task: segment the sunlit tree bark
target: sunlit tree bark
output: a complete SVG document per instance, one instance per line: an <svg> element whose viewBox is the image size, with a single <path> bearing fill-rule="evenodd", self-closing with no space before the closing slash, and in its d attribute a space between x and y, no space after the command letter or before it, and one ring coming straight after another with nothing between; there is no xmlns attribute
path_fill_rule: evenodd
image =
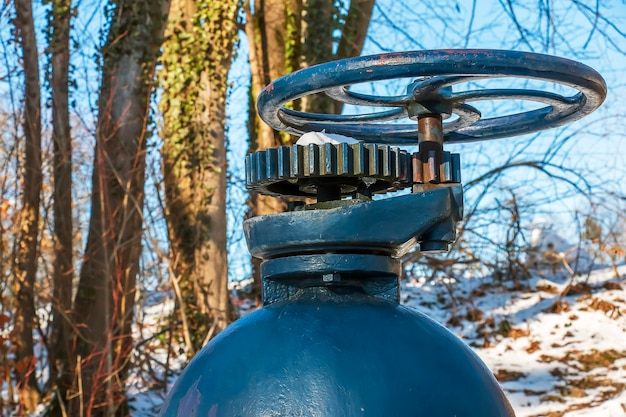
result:
<svg viewBox="0 0 626 417"><path fill-rule="evenodd" d="M217 2L209 1L175 0L172 7L162 59L163 68L159 76L163 91L160 106L163 116L163 125L161 131L167 221L171 247L172 281L178 292L179 311L189 354L193 354L232 320L230 299L227 286L226 195L226 160L225 137L227 78L235 46L239 0Z"/></svg>
<svg viewBox="0 0 626 417"><path fill-rule="evenodd" d="M72 367L70 400L67 408L70 415L101 416L126 415L124 387L133 342L131 328L141 245L145 163L145 150L153 74L164 31L169 1L141 2L133 0L115 0L107 5L109 24L108 34L102 49L103 62L102 79L98 103L98 115L89 232L74 308L75 326L78 332L76 339L76 364Z"/></svg>

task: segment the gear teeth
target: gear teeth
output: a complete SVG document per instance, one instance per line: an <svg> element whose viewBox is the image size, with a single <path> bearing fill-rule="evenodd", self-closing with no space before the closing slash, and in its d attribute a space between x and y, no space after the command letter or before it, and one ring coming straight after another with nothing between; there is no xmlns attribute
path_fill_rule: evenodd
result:
<svg viewBox="0 0 626 417"><path fill-rule="evenodd" d="M435 151L428 151L428 157L424 163L421 159L419 153L413 154L411 158L412 166L412 181L416 184L426 184L430 183L434 184L445 183L461 183L460 160L460 155L455 153L443 152L443 162L437 167Z"/></svg>
<svg viewBox="0 0 626 417"><path fill-rule="evenodd" d="M367 155L366 151L365 146L358 144L350 145L353 153L353 172L348 175L357 176L362 176L367 175Z"/></svg>
<svg viewBox="0 0 626 417"><path fill-rule="evenodd" d="M461 165L460 154L456 153L451 153L451 166L452 182L455 183L461 183Z"/></svg>
<svg viewBox="0 0 626 417"><path fill-rule="evenodd" d="M445 179L452 180L452 171L451 154L448 152L444 152L443 155L443 162L440 167L440 174L441 178L445 183Z"/></svg>
<svg viewBox="0 0 626 417"><path fill-rule="evenodd" d="M346 143L342 143L337 146L337 175L341 176L345 176L354 175L354 160L353 149Z"/></svg>
<svg viewBox="0 0 626 417"><path fill-rule="evenodd" d="M252 170L251 174L252 181L257 182L266 177L265 156L265 152L261 153L255 154L252 155Z"/></svg>
<svg viewBox="0 0 626 417"><path fill-rule="evenodd" d="M290 148L286 146L281 146L277 148L278 174L278 178L283 179L288 179L290 175Z"/></svg>
<svg viewBox="0 0 626 417"><path fill-rule="evenodd" d="M363 146L365 153L365 158L366 162L364 171L366 176L371 177L375 175L378 162L378 158L376 145L372 144L365 144Z"/></svg>
<svg viewBox="0 0 626 417"><path fill-rule="evenodd" d="M326 143L323 147L320 147L320 175L327 176L332 176L337 175L337 148L330 143Z"/></svg>
<svg viewBox="0 0 626 417"><path fill-rule="evenodd" d="M397 147L393 147L389 149L391 154L390 158L392 165L392 171L391 176L398 178L397 183L404 183L409 181L409 167L402 159L403 154L401 150Z"/></svg>
<svg viewBox="0 0 626 417"><path fill-rule="evenodd" d="M250 167L252 156L252 154L247 154L244 160L245 166L245 170L246 184L252 184L253 182L251 177L252 171Z"/></svg>
<svg viewBox="0 0 626 417"><path fill-rule="evenodd" d="M305 168L304 173L305 176L319 176L319 147L313 144L304 147L304 155L303 159Z"/></svg>
<svg viewBox="0 0 626 417"><path fill-rule="evenodd" d="M377 152L378 160L376 176L378 177L385 178L389 176L385 173L391 171L390 162L392 162L387 159L389 155L388 149L390 148L386 147L377 147L376 152Z"/></svg>
<svg viewBox="0 0 626 417"><path fill-rule="evenodd" d="M279 171L278 154L277 149L266 149L266 159L265 163L266 173L266 178L271 179L278 179L278 169Z"/></svg>
<svg viewBox="0 0 626 417"><path fill-rule="evenodd" d="M291 178L296 178L304 176L304 147L298 145L294 145L296 146L291 147Z"/></svg>
<svg viewBox="0 0 626 417"><path fill-rule="evenodd" d="M343 143L335 144L328 143L320 145L312 144L304 146L298 145L277 147L249 154L245 160L246 180L248 189L259 193L278 196L285 195L301 196L309 194L299 194L298 181L307 178L369 178L383 181L387 186L387 190L378 188L377 192L393 191L412 185L411 162L416 160L399 148L375 144L351 144ZM274 187L268 188L271 184L278 184Z"/></svg>

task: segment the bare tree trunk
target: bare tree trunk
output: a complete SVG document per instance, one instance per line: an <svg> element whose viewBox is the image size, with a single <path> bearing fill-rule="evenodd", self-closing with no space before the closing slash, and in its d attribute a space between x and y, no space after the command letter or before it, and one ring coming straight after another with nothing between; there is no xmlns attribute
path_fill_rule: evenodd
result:
<svg viewBox="0 0 626 417"><path fill-rule="evenodd" d="M307 67L326 62L331 60L335 57L332 50L333 42L332 33L334 29L334 25L333 16L335 12L334 0L303 0L307 11L304 15L302 29L303 44L302 48L303 52L302 66ZM302 107L304 111L327 114L334 112L333 100L323 95L312 95L302 98Z"/></svg>
<svg viewBox="0 0 626 417"><path fill-rule="evenodd" d="M54 174L54 238L53 295L52 304L53 318L48 340L49 378L52 384L56 384L57 376L62 373L67 374L72 366L71 353L71 332L70 319L72 303L73 255L72 188L72 164L71 157L72 151L69 116L69 70L70 48L69 43L71 8L71 0L53 0L49 24L52 28L49 41L49 51L51 55L51 76L54 158L53 170ZM65 398L65 388L62 384L58 389L60 398Z"/></svg>
<svg viewBox="0 0 626 417"><path fill-rule="evenodd" d="M163 68L159 80L164 89L159 108L163 111L162 148L167 219L171 248L172 278L181 289L179 310L187 326L186 333L191 355L200 348L213 336L225 328L232 319L230 301L227 286L226 231L226 200L225 113L228 71L230 67L237 30L238 0L231 0L219 2L207 1L177 0L172 7L163 54Z"/></svg>
<svg viewBox="0 0 626 417"><path fill-rule="evenodd" d="M36 359L34 355L33 332L35 321L34 287L37 273L40 192L42 187L40 97L38 54L32 11L32 3L28 0L15 0L16 16L15 24L21 48L25 78L25 107L23 128L25 140L25 154L23 180L23 206L21 212L20 225L14 271L15 302L14 319L14 330L17 338L16 355L16 375L18 384L20 403L26 413L34 410L40 400L35 372Z"/></svg>
<svg viewBox="0 0 626 417"><path fill-rule="evenodd" d="M121 0L109 5L110 28L103 50L103 74L98 106L98 116L89 233L74 308L74 316L79 333L75 342L78 361L72 372L70 383L75 385L67 408L72 416L103 416L126 415L124 387L132 345L131 328L141 245L146 132L153 73L163 35L169 2L165 1L156 3Z"/></svg>
<svg viewBox="0 0 626 417"><path fill-rule="evenodd" d="M375 2L375 0L350 0L350 6L342 32L336 54L336 59L343 59L358 56L360 55L365 41ZM333 113L338 114L342 113L343 102L334 101L333 104Z"/></svg>
<svg viewBox="0 0 626 417"><path fill-rule="evenodd" d="M201 180L200 184L204 184L209 194L202 197L206 218L202 220L207 223L210 229L210 239L202 240L195 253L196 299L204 301L200 304L202 313L208 316L211 321L211 328L205 336L204 343L226 327L232 320L232 308L228 291L227 232L226 207L227 173L225 138L226 100L227 70L222 77L216 75L212 77L205 72L203 77L205 89L200 94L201 101L205 107L204 115L200 115L208 124L209 139L212 143L213 151L212 156L213 170L207 170L199 173ZM230 56L218 65L224 68L230 67ZM235 12L231 16L234 22Z"/></svg>
<svg viewBox="0 0 626 417"><path fill-rule="evenodd" d="M365 41L375 1L376 0L351 0L350 6L336 54L338 59L348 58L360 55Z"/></svg>

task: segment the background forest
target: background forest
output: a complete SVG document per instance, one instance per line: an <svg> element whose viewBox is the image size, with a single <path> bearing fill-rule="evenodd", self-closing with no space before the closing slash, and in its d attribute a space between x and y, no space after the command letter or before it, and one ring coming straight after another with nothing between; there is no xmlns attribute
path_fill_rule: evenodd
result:
<svg viewBox="0 0 626 417"><path fill-rule="evenodd" d="M245 304L259 304L258 264L246 254L240 226L243 218L285 210L283 201L246 194L242 159L247 152L290 143L295 139L272 130L258 119L253 101L266 84L284 74L322 62L372 53L438 48L495 48L543 52L581 61L597 69L606 78L610 94L602 108L592 116L564 128L510 140L448 147L463 157L467 214L452 252L438 257L410 253L404 260L406 278L485 277L504 283L522 282L537 263L564 269L574 282L598 265L610 265L617 279L625 251L623 101L626 91L626 3L619 0L472 0L259 0L80 0L6 0L0 6L0 415L125 416L132 412L126 392L133 383L163 392L189 358L238 316L242 299L229 290L229 282L248 280ZM299 102L302 110L325 113L356 112L320 95ZM483 114L519 112L523 103L484 103ZM558 250L537 236L556 231L570 245ZM395 94L392 83L362 87L383 94ZM154 305L169 305L154 316Z"/></svg>

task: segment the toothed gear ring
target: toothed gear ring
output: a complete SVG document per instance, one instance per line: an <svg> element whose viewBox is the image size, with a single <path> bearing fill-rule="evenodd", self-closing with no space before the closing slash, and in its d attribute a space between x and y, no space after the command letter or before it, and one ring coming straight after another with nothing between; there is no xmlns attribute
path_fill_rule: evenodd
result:
<svg viewBox="0 0 626 417"><path fill-rule="evenodd" d="M385 145L371 144L326 143L321 145L316 144L285 146L268 149L250 154L246 157L246 182L249 190L263 195L302 197L315 197L320 187L333 187L339 190L343 197L358 192L366 194L381 193L402 189L411 186L411 156L405 151L398 148Z"/></svg>

